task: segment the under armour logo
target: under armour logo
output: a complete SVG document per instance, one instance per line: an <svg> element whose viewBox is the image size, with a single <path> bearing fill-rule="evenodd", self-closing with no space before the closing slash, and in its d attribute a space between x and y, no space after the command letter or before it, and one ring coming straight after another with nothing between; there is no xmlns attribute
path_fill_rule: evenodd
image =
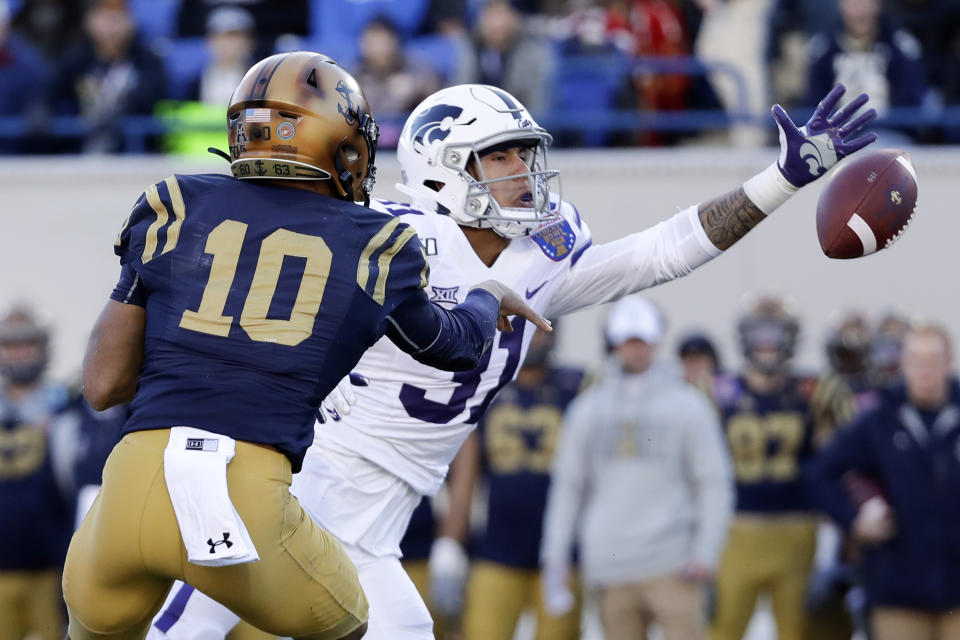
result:
<svg viewBox="0 0 960 640"><path fill-rule="evenodd" d="M212 538L208 538L207 543L210 547L210 553L212 554L216 553L216 548L220 545L226 545L227 550L228 549L233 546L233 543L229 541L230 532L223 532L223 539L217 541L213 541Z"/></svg>

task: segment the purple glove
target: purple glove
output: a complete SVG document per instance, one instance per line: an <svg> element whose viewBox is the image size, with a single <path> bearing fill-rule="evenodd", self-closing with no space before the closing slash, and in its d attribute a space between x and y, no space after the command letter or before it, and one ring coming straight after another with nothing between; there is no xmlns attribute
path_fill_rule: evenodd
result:
<svg viewBox="0 0 960 640"><path fill-rule="evenodd" d="M806 125L798 129L780 105L773 105L772 112L778 126L781 151L778 166L785 179L798 188L816 180L840 160L877 140L877 134L871 132L850 139L858 130L876 117L876 111L872 108L855 117L856 112L868 102L868 96L863 93L831 115L845 90L843 84L838 84L823 99Z"/></svg>

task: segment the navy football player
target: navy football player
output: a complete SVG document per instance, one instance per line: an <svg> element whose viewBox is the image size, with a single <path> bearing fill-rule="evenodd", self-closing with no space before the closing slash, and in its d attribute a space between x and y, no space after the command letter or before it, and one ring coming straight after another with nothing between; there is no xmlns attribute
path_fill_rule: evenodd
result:
<svg viewBox="0 0 960 640"><path fill-rule="evenodd" d="M790 366L799 332L798 318L782 299L772 296L758 297L738 323L739 339L747 365L742 375L722 377L716 384L715 393L731 455L736 487L736 510L716 580L716 612L710 640L741 640L753 613L759 593L769 594L776 622L777 637L786 640L803 640L808 622L804 609L807 578L813 564L817 523L801 481L801 466L814 454L817 434L832 432L834 425L846 419L852 406L849 392L838 386L833 393L817 393L818 379L796 374Z"/></svg>
<svg viewBox="0 0 960 640"><path fill-rule="evenodd" d="M69 399L66 388L46 380L44 374L48 362L49 334L27 307L17 306L6 313L0 323L0 506L0 632L0 638L38 638L42 640L57 640L62 637L64 625L58 588L59 574L72 525L72 503L69 482L57 471L62 468L63 457L57 455L70 440L55 418Z"/></svg>
<svg viewBox="0 0 960 640"><path fill-rule="evenodd" d="M563 614L556 615L544 604L539 555L551 468L565 410L585 384L583 370L556 366L550 358L555 342L553 334L536 332L515 382L502 390L478 426L479 447L462 449L474 452L473 462L481 467L487 480L486 526L478 541L467 584L463 626L465 640L511 640L523 611L530 610L536 614L536 639L575 640L580 637L580 601ZM442 539L435 544L434 563L436 568L443 543ZM579 597L579 588L573 591Z"/></svg>
<svg viewBox="0 0 960 640"><path fill-rule="evenodd" d="M487 85L461 85L440 90L422 102L406 121L397 149L404 182L398 188L411 197L411 204L375 200L371 205L410 224L423 239L431 270L430 298L447 306L464 302L471 283L493 277L524 293L534 310L554 317L596 305L686 275L732 246L801 188L817 179L841 159L877 139L874 133L857 134L875 115L864 93L840 108L843 86L829 92L805 126L797 127L779 105L772 110L782 136L780 157L751 179L723 195L689 207L654 226L607 243L594 243L588 225L575 206L551 189L559 175L547 165L546 150L553 139L511 94ZM401 564L399 543L412 514L424 495L436 495L456 454L499 390L514 378L532 339L532 327L518 318L511 333L502 332L476 369L450 374L422 366L385 339L366 352L355 370L369 379L369 386L355 388L358 401L349 415L321 426L291 489L311 517L337 537L356 566L372 611L367 640L426 640L433 637L431 616Z"/></svg>
<svg viewBox="0 0 960 640"><path fill-rule="evenodd" d="M365 631L367 604L354 567L337 541L307 516L287 489L313 439L315 414L321 402L358 361L363 352L385 334L420 363L455 370L475 367L508 315L518 311L541 327L549 325L499 282L483 283L452 311L430 303L424 292L429 267L415 230L396 217L354 204L369 198L378 130L357 82L329 57L305 51L267 57L249 70L234 93L227 114L232 175L174 175L148 188L136 203L114 244L122 266L119 282L96 323L83 361L84 396L96 411L130 400L130 416L105 467L101 492L69 545L63 580L72 640L142 638L175 579L188 581L265 631L302 639L360 638Z"/></svg>

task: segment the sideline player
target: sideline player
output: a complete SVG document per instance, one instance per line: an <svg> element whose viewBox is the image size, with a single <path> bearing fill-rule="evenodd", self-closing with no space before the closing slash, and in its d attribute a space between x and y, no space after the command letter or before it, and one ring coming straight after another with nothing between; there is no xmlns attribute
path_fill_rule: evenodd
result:
<svg viewBox="0 0 960 640"><path fill-rule="evenodd" d="M556 366L552 361L556 333L535 332L515 381L503 388L458 454L456 471L474 480L482 472L486 481L485 526L475 543L463 607L463 640L510 640L525 609L535 612L537 639L574 640L580 636L580 602L561 615L551 613L543 600L542 575L539 566L541 539L552 464L566 408L584 386L585 378L583 370ZM464 578L456 560L467 537L474 482L450 493L450 505L440 531L442 537L430 553L434 608L458 611Z"/></svg>
<svg viewBox="0 0 960 640"><path fill-rule="evenodd" d="M524 294L534 309L553 318L686 275L733 245L801 187L817 179L841 159L876 140L876 134L855 134L876 115L872 108L858 114L869 98L863 94L836 110L844 89L838 85L824 98L806 125L798 129L778 104L772 111L780 131L780 158L743 185L713 199L688 208L653 227L604 244L593 244L589 230L575 206L552 195L549 185L559 177L546 166L545 151L552 138L514 97L498 88L463 84L436 92L415 109L402 130L397 153L405 183L397 186L411 197L412 205L377 200L372 205L404 219L422 237L431 268L430 298L449 306L463 300L469 282L496 277ZM317 427L315 441L292 488L309 514L339 539L355 564L372 609L367 640L432 639L430 615L399 561L399 541L421 497L437 492L452 459L497 392L515 376L534 331L519 319L510 333L501 333L476 369L447 375L422 366L384 340L365 353L356 369L371 382L355 389L358 402L349 415Z"/></svg>
<svg viewBox="0 0 960 640"><path fill-rule="evenodd" d="M764 295L753 301L738 323L739 338L746 364L742 374L726 376L717 386L716 397L732 459L736 492L736 509L716 579L716 608L710 640L741 640L753 613L759 593L769 595L780 640L803 640L808 623L803 599L815 552L816 518L802 484L801 468L818 447L818 434L829 433L848 416L853 402L846 386L835 386L834 392L818 391L818 378L796 374L791 364L800 328L798 319L789 306L780 297Z"/></svg>
<svg viewBox="0 0 960 640"><path fill-rule="evenodd" d="M495 281L474 289L453 312L430 303L424 292L429 267L415 230L397 218L353 204L366 199L373 184L377 128L358 83L329 57L307 51L269 56L252 67L236 89L226 115L234 175L175 175L149 188L137 202L114 244L122 265L121 279L97 322L84 358L84 396L97 411L131 399L131 415L105 467L101 492L71 542L62 579L72 640L142 638L175 579L188 580L261 629L298 638L360 638L365 630L367 604L354 567L337 541L307 516L287 489L313 437L314 418L321 401L383 334L420 363L470 371L486 353L502 314L514 308L547 327L517 296Z"/></svg>

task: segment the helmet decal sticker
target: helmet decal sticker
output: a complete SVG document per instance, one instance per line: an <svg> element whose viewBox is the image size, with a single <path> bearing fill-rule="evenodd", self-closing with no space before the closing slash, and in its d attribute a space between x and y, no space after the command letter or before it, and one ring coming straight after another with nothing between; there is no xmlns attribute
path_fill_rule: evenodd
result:
<svg viewBox="0 0 960 640"><path fill-rule="evenodd" d="M464 110L460 107L444 104L439 104L431 107L423 113L416 116L409 128L416 144L428 144L446 139L449 135L454 120L460 116Z"/></svg>
<svg viewBox="0 0 960 640"><path fill-rule="evenodd" d="M335 89L336 92L341 95L346 102L346 107L338 103L338 111L344 118L348 125L353 126L356 122L357 110L352 100L353 90L344 80L339 80Z"/></svg>

